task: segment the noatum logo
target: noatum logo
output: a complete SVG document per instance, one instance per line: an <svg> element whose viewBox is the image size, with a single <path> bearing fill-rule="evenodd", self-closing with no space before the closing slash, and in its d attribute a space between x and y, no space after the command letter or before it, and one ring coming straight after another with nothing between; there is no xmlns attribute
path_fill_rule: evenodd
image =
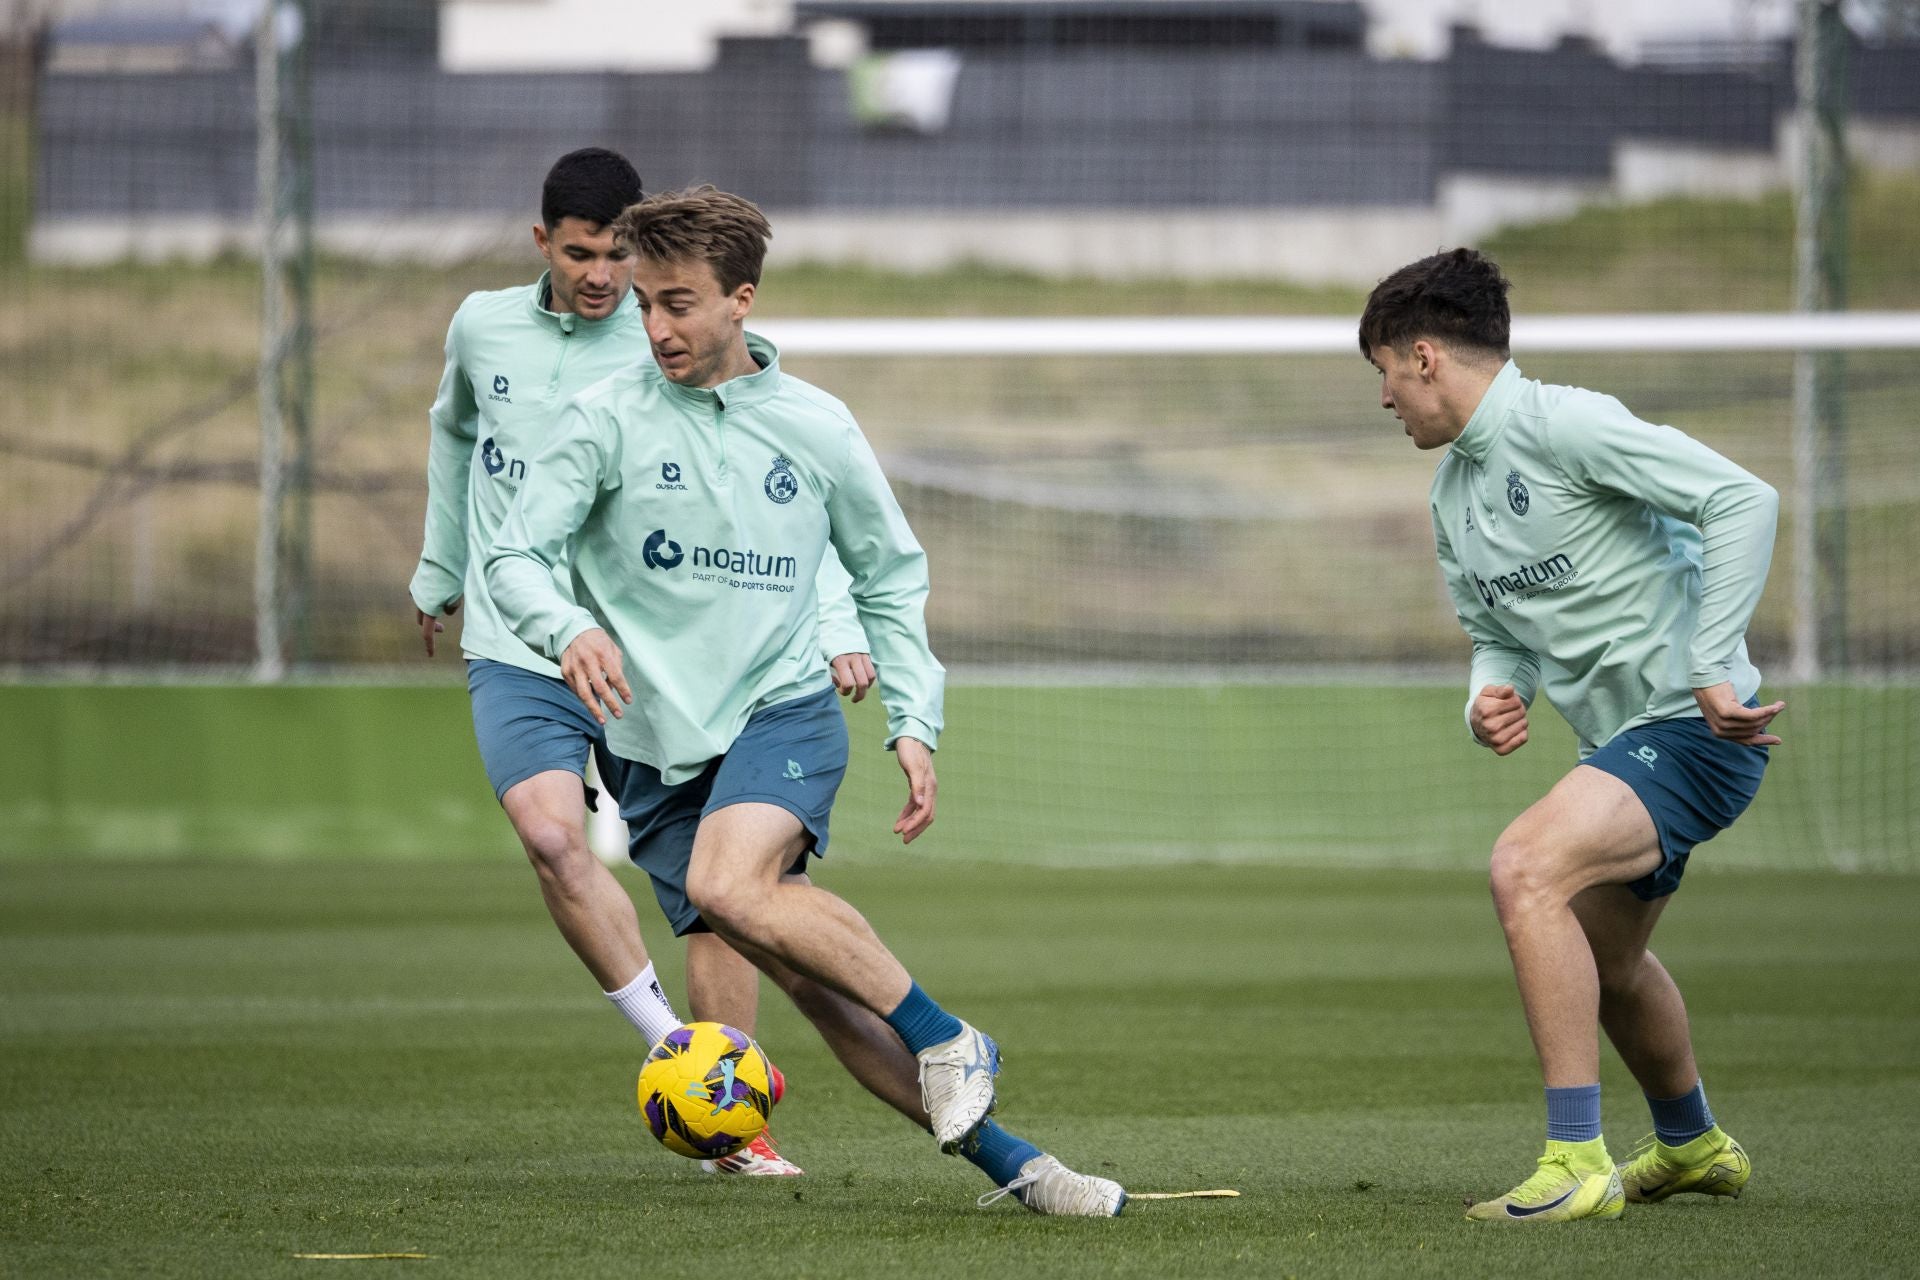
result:
<svg viewBox="0 0 1920 1280"><path fill-rule="evenodd" d="M1500 597L1558 585L1574 573L1574 564L1566 554L1557 554L1549 558L1494 577L1490 580L1481 578L1476 572L1471 575L1483 601L1489 609L1495 607Z"/></svg>
<svg viewBox="0 0 1920 1280"><path fill-rule="evenodd" d="M797 574L797 559L792 556L696 545L691 548L692 568L752 577L793 579ZM642 547L642 558L648 568L670 570L679 566L687 556L681 545L671 539L663 528L648 536Z"/></svg>
<svg viewBox="0 0 1920 1280"><path fill-rule="evenodd" d="M648 568L670 570L678 566L685 556L679 544L670 540L662 528L653 532L645 541L642 548L643 561Z"/></svg>
<svg viewBox="0 0 1920 1280"><path fill-rule="evenodd" d="M793 556L777 556L756 552L731 550L724 547L710 548L696 546L693 550L693 563L695 568L705 568L748 576L775 578L792 578L796 576L797 562Z"/></svg>

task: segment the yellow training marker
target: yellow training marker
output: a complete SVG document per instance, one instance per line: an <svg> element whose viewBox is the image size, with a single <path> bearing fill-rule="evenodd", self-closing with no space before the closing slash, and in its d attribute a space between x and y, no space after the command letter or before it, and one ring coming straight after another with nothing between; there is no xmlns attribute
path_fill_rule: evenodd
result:
<svg viewBox="0 0 1920 1280"><path fill-rule="evenodd" d="M1220 1189L1165 1193L1128 1193L1128 1200L1168 1200L1192 1198L1240 1198L1241 1192L1230 1189Z"/></svg>

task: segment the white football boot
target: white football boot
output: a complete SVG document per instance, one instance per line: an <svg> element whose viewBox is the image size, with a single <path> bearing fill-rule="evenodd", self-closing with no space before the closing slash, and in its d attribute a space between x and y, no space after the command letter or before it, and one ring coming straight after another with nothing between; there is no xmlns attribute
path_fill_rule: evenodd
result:
<svg viewBox="0 0 1920 1280"><path fill-rule="evenodd" d="M1103 1217L1119 1216L1128 1200L1122 1185L1112 1180L1076 1172L1061 1164L1055 1157L1043 1153L1027 1161L1016 1178L1007 1185L979 1197L977 1203L984 1209L1010 1193L1031 1211L1045 1215Z"/></svg>
<svg viewBox="0 0 1920 1280"><path fill-rule="evenodd" d="M930 1047L917 1054L923 1105L929 1116L930 1127L942 1151L952 1155L996 1107L994 1079L999 1069L999 1052L994 1040L963 1021L961 1033L951 1040Z"/></svg>

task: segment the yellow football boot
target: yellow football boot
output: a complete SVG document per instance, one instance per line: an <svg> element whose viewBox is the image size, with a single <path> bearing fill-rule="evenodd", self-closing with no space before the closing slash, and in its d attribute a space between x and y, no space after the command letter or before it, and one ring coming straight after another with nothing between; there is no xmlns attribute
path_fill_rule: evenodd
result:
<svg viewBox="0 0 1920 1280"><path fill-rule="evenodd" d="M1625 1198L1620 1175L1606 1152L1603 1138L1581 1143L1549 1141L1535 1173L1507 1194L1472 1206L1465 1215L1469 1220L1518 1223L1564 1222L1580 1219L1618 1219L1624 1210Z"/></svg>
<svg viewBox="0 0 1920 1280"><path fill-rule="evenodd" d="M1679 1147L1669 1147L1650 1134L1636 1147L1631 1157L1618 1168L1627 1199L1636 1203L1655 1203L1679 1193L1694 1193L1738 1198L1751 1175L1751 1161L1741 1146L1717 1126Z"/></svg>

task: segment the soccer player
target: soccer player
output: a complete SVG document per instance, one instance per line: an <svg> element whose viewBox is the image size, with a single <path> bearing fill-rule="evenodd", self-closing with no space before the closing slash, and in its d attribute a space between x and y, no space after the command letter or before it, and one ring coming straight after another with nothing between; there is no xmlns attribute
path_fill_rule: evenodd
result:
<svg viewBox="0 0 1920 1280"><path fill-rule="evenodd" d="M770 226L750 201L706 187L648 198L621 214L614 230L636 256L634 288L655 361L614 375L576 396L539 454L494 543L485 572L493 601L521 640L559 661L563 677L606 728L609 751L625 760L619 807L634 833L634 857L657 878L683 876L692 918L703 919L776 979L862 1084L980 1168L1006 1193L1039 1213L1111 1217L1126 1201L1118 1183L1077 1173L993 1123L998 1047L929 998L851 904L810 882L806 867L828 847L830 809L848 759L847 729L820 658L814 575L831 548L853 575L852 594L879 670L890 746L907 779L908 798L892 830L909 843L934 821L937 782L931 758L942 722L943 669L929 650L924 621L927 563L864 437L843 403L782 371L773 345L743 328L755 299ZM577 600L557 589L553 571L570 552ZM677 468L687 487L664 492L649 482L664 466Z"/></svg>
<svg viewBox="0 0 1920 1280"><path fill-rule="evenodd" d="M482 572L487 547L561 406L576 392L607 375L648 361L645 331L631 298L632 254L614 240L611 224L622 209L642 197L640 179L629 162L612 151L590 147L562 157L546 176L534 241L549 270L533 285L469 295L449 326L444 374L432 410L427 512L423 551L410 588L428 657L446 618L465 605L464 652L478 745L493 788L537 872L545 903L559 930L611 1000L650 1046L680 1024L643 945L631 899L587 846L583 774L590 749L604 752L604 733L559 679L559 668L513 636L489 598ZM688 936L688 988L694 1016L752 1031L757 1010L758 972L717 936L701 930ZM840 565L823 560L821 631L837 687L859 700L875 678ZM734 1156L706 1164L720 1173L800 1174L764 1137ZM685 488L671 464L645 481L664 492ZM655 884L670 915L685 904L677 886ZM556 590L567 590L567 569L559 563L552 574ZM603 775L619 769L602 755ZM785 1081L775 1072L777 1099Z"/></svg>
<svg viewBox="0 0 1920 1280"><path fill-rule="evenodd" d="M1492 848L1491 887L1546 1087L1547 1145L1536 1171L1508 1193L1471 1206L1470 1220L1548 1222L1620 1216L1626 1201L1655 1202L1683 1192L1736 1197L1750 1176L1749 1157L1716 1123L1701 1086L1681 993L1647 943L1694 847L1729 826L1753 800L1777 737L1767 731L1785 703L1757 704L1760 681L1743 639L1770 565L1779 500L1773 488L1678 430L1641 421L1610 396L1527 380L1509 358L1508 281L1482 253L1458 248L1402 267L1374 288L1359 324L1359 349L1381 374L1381 400L1421 450L1450 446L1431 484L1431 512L1442 573L1473 650L1465 719L1474 740L1503 757L1525 745L1535 691L1542 690L1579 736L1581 762L1508 826ZM1655 1134L1617 1168L1602 1139L1596 1022L1603 1027L1648 1099Z"/></svg>

